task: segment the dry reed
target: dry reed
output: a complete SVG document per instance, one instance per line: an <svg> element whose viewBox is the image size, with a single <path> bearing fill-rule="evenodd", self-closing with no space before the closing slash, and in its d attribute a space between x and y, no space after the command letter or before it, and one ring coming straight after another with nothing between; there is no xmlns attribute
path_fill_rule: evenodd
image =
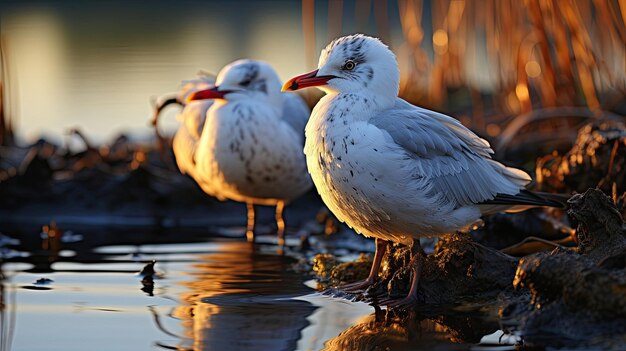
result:
<svg viewBox="0 0 626 351"><path fill-rule="evenodd" d="M626 0L489 0L477 1L455 0L410 0L384 1L355 0L354 15L357 30L365 30L369 17L373 14L377 35L392 46L398 57L402 73L400 95L411 102L430 107L471 111L472 118L462 121L492 136L498 135L501 131L499 124L509 117L530 113L539 109L565 107L586 107L596 115L621 108L626 96ZM307 65L311 66L319 51L315 49L314 0L303 0L303 26L307 51ZM342 29L342 20L353 14L345 13L345 2L330 0L328 4L328 39L347 34ZM392 28L402 28L402 42L392 42ZM390 9L397 8L400 23L394 27Z"/></svg>

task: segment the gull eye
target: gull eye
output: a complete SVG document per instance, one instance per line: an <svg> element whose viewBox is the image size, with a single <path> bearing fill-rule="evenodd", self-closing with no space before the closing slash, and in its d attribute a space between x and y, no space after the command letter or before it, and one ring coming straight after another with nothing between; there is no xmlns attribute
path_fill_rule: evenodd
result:
<svg viewBox="0 0 626 351"><path fill-rule="evenodd" d="M348 60L344 63L343 68L345 70L351 71L356 67L356 63L355 62L351 60Z"/></svg>

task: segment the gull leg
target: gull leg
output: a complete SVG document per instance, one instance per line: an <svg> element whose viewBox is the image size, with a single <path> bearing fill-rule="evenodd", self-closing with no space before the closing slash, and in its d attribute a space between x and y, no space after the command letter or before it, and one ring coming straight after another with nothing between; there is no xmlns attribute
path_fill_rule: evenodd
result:
<svg viewBox="0 0 626 351"><path fill-rule="evenodd" d="M246 236L247 240L251 243L255 240L254 236L255 216L255 211L253 203L249 202L246 203L247 207L247 223Z"/></svg>
<svg viewBox="0 0 626 351"><path fill-rule="evenodd" d="M285 204L284 201L278 201L276 205L276 210L275 217L277 226L278 244L282 248L285 244L285 223L283 217L283 212Z"/></svg>
<svg viewBox="0 0 626 351"><path fill-rule="evenodd" d="M419 239L414 239L411 251L412 256L411 260L412 270L413 272L410 290L408 294L405 298L397 299L388 299L380 302L381 305L385 305L389 308L398 308L403 309L414 305L417 301L417 292L423 264L424 253L420 244Z"/></svg>
<svg viewBox="0 0 626 351"><path fill-rule="evenodd" d="M338 288L348 293L356 293L368 288L370 286L376 281L380 268L381 263L389 243L388 241L382 239L376 238L376 250L373 263L368 277L364 280L339 286Z"/></svg>

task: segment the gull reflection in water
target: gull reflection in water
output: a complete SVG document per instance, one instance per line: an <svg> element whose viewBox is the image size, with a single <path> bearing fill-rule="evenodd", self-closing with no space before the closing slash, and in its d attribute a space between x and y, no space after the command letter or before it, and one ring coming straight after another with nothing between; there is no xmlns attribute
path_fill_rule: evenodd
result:
<svg viewBox="0 0 626 351"><path fill-rule="evenodd" d="M188 273L192 279L181 284L190 289L179 297L184 304L174 310L173 317L180 319L183 327L186 340L175 349L186 348L196 350L294 350L301 335L302 330L310 324L306 318L318 308L308 302L291 299L312 291L304 285L305 276L290 269L296 261L288 257L261 253L247 242L227 242L218 244L216 252L201 256L201 263L193 264L194 271Z"/></svg>
<svg viewBox="0 0 626 351"><path fill-rule="evenodd" d="M484 316L452 315L431 316L427 317L413 315L398 317L377 308L376 313L363 317L352 326L333 338L325 341L323 351L374 350L447 350L492 349L492 345L479 344L485 335L493 333L499 328L497 322ZM515 350L513 345L498 345L497 350Z"/></svg>
<svg viewBox="0 0 626 351"><path fill-rule="evenodd" d="M198 256L198 262L186 271L187 279L179 283L187 289L179 295L180 304L172 311L170 316L177 319L182 327L182 336L167 333L176 338L175 346L170 343L157 343L163 348L179 350L361 350L466 350L483 344L476 345L482 337L498 330L498 324L495 319L486 318L482 313L461 313L441 315L436 313L429 313L423 316L398 317L380 310L372 314L372 307L362 303L356 303L315 293L304 285L306 278L303 274L293 271L294 259L272 253L264 254L262 250L256 249L246 242L224 242L213 244L211 253ZM514 350L512 345L498 345L498 350Z"/></svg>

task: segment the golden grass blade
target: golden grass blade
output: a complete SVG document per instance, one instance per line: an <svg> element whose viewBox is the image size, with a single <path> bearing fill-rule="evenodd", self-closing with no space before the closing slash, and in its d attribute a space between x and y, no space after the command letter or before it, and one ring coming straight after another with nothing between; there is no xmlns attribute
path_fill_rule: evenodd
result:
<svg viewBox="0 0 626 351"><path fill-rule="evenodd" d="M316 65L317 61L316 60L317 55L315 41L315 7L314 0L302 0L302 22L304 38L305 50L305 57L307 69L313 69Z"/></svg>

